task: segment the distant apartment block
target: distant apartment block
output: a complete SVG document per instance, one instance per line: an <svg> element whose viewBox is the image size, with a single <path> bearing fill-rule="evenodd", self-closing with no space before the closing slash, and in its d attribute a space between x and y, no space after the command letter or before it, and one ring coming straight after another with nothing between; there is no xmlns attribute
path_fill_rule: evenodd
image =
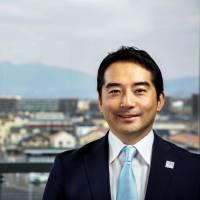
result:
<svg viewBox="0 0 200 200"><path fill-rule="evenodd" d="M44 112L38 112L40 113L31 114L30 118L26 126L29 129L33 129L31 130L37 129L41 130L43 132L55 132L63 130L72 132L73 128L73 124L67 120L64 114L59 112L50 112L52 113Z"/></svg>
<svg viewBox="0 0 200 200"><path fill-rule="evenodd" d="M99 119L103 118L103 116L99 109L99 102L96 100L91 100L89 104L89 114L91 119Z"/></svg>
<svg viewBox="0 0 200 200"><path fill-rule="evenodd" d="M58 100L56 99L21 99L21 101L19 101L17 106L17 110L23 112L54 112L58 111Z"/></svg>
<svg viewBox="0 0 200 200"><path fill-rule="evenodd" d="M65 99L59 99L58 107L58 111L60 112L67 113L71 114L69 113L75 113L77 110L78 103L78 99L72 98L67 98Z"/></svg>
<svg viewBox="0 0 200 200"><path fill-rule="evenodd" d="M17 105L20 100L20 97L16 97L18 96L14 97L0 97L0 113L3 114L15 113L17 110Z"/></svg>

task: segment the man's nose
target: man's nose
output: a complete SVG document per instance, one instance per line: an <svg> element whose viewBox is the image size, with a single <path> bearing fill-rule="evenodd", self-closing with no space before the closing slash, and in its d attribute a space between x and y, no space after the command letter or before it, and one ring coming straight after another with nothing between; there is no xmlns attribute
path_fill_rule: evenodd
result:
<svg viewBox="0 0 200 200"><path fill-rule="evenodd" d="M134 107L135 105L134 95L133 95L132 91L126 91L126 92L122 97L120 107L125 108L130 107Z"/></svg>

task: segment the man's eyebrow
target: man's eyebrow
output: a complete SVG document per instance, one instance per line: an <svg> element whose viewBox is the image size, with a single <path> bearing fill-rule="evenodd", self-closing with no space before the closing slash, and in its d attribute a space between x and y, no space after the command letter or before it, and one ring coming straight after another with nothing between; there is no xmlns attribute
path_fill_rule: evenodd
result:
<svg viewBox="0 0 200 200"><path fill-rule="evenodd" d="M111 87L120 87L122 85L120 83L112 82L111 83L107 83L105 86L106 89L107 87L107 89Z"/></svg>
<svg viewBox="0 0 200 200"><path fill-rule="evenodd" d="M141 81L133 83L133 86L142 86L149 87L150 85L151 84L145 81ZM115 82L110 82L112 83L108 83L104 86L107 88L114 87L118 87L122 86L122 84Z"/></svg>
<svg viewBox="0 0 200 200"><path fill-rule="evenodd" d="M149 87L150 85L150 83L145 81L139 81L141 82L136 82L132 85L135 86L144 86Z"/></svg>

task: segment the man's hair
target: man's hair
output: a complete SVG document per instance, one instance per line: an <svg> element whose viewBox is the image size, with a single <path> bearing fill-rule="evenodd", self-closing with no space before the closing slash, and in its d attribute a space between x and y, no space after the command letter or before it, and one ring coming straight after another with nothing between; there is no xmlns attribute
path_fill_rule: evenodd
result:
<svg viewBox="0 0 200 200"><path fill-rule="evenodd" d="M164 89L163 82L162 74L159 67L158 66L151 56L146 52L135 47L130 47L122 46L119 50L109 53L102 61L100 65L98 70L97 81L97 89L100 100L101 98L102 88L105 81L104 78L105 73L108 67L112 64L116 62L132 62L140 65L151 73L151 80L156 90L157 95L157 99L158 99L160 94L162 93Z"/></svg>

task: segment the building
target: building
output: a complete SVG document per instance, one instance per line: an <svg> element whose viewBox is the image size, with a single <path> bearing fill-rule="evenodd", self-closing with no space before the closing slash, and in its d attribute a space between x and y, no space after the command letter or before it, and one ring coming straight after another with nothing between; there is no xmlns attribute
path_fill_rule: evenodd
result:
<svg viewBox="0 0 200 200"><path fill-rule="evenodd" d="M28 148L42 148L49 147L49 139L48 137L44 135L39 133L40 134L34 134L36 135L27 136L25 139L24 137L22 141L21 139L20 146L25 149Z"/></svg>
<svg viewBox="0 0 200 200"><path fill-rule="evenodd" d="M19 97L15 96L17 97L0 97L0 114L2 115L6 114L6 115L11 113L15 113L17 110L17 106L19 101L20 103L20 97Z"/></svg>
<svg viewBox="0 0 200 200"><path fill-rule="evenodd" d="M52 113L46 112L39 112L37 113L31 114L30 119L26 126L29 129L38 129L42 131L43 132L50 132L67 131L73 131L73 124L69 122L68 121L63 113L57 112L50 112Z"/></svg>
<svg viewBox="0 0 200 200"><path fill-rule="evenodd" d="M57 112L58 110L58 100L54 99L35 99L29 98L31 99L22 99L22 100L18 102L18 104L17 108L18 112Z"/></svg>
<svg viewBox="0 0 200 200"><path fill-rule="evenodd" d="M101 128L91 131L86 135L81 136L79 139L79 145L82 146L89 143L90 142L91 142L100 138L104 136L105 136L105 135L107 131L106 129L102 129Z"/></svg>
<svg viewBox="0 0 200 200"><path fill-rule="evenodd" d="M75 113L77 111L78 99L72 99L74 98L70 99L70 98L68 99L59 99L59 102L58 111L66 114Z"/></svg>
<svg viewBox="0 0 200 200"><path fill-rule="evenodd" d="M85 121L81 123L76 123L75 126L75 133L77 137L80 137L86 135L91 131L96 130L97 126L92 123L93 122L87 121Z"/></svg>
<svg viewBox="0 0 200 200"><path fill-rule="evenodd" d="M29 137L28 133L26 129L22 127L14 127L14 126L10 128L10 134L8 136L9 144L12 145L16 145L16 146L25 138Z"/></svg>
<svg viewBox="0 0 200 200"><path fill-rule="evenodd" d="M9 120L3 120L0 124L0 143L2 146L7 148L7 146L12 145L18 144L21 139L27 135L26 129L23 128L26 126L27 121L19 117L16 117Z"/></svg>
<svg viewBox="0 0 200 200"><path fill-rule="evenodd" d="M89 110L89 100L79 100L78 103L77 108L78 112L85 112Z"/></svg>
<svg viewBox="0 0 200 200"><path fill-rule="evenodd" d="M49 136L50 140L50 146L56 148L75 148L77 143L75 137L69 133L62 131L60 132L59 132L52 134Z"/></svg>
<svg viewBox="0 0 200 200"><path fill-rule="evenodd" d="M169 134L173 133L172 134L184 131L184 130L188 130L190 129L187 123L183 123L182 121L172 121L168 120L170 121L156 121L153 126L153 129L159 131L161 135L162 134ZM165 131L168 130L168 133Z"/></svg>

